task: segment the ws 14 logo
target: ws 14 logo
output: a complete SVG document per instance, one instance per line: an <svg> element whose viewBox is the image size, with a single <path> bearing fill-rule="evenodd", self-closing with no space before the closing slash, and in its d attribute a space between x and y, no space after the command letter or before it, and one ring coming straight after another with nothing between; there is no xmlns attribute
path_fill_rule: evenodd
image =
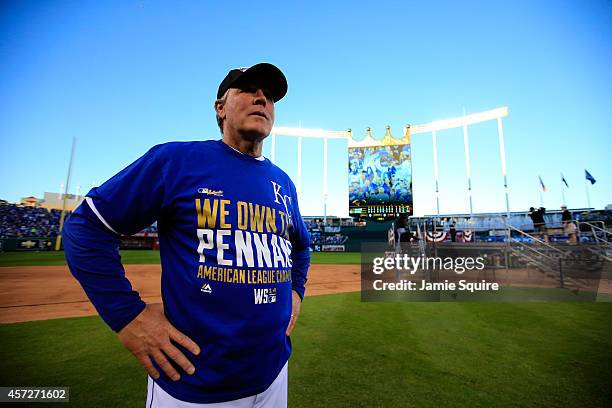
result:
<svg viewBox="0 0 612 408"><path fill-rule="evenodd" d="M254 289L254 304L262 304L275 303L277 296L276 288L266 288L262 289Z"/></svg>

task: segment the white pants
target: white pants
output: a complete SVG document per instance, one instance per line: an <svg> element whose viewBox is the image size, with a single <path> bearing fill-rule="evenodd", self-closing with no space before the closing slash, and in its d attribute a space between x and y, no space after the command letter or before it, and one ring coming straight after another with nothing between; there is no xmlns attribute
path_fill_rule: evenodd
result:
<svg viewBox="0 0 612 408"><path fill-rule="evenodd" d="M146 408L240 408L287 408L288 363L286 363L277 377L271 385L264 392L252 396L226 402L203 404L186 402L177 399L166 393L149 375L148 380L148 393L147 397Z"/></svg>
<svg viewBox="0 0 612 408"><path fill-rule="evenodd" d="M397 235L396 250L398 253L401 249L401 237L406 231L406 229L404 228L398 228L397 231Z"/></svg>

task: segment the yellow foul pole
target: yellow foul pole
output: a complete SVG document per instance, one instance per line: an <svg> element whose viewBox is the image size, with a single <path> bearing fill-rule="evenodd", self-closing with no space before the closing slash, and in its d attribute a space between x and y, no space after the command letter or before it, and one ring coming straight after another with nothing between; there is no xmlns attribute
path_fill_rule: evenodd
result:
<svg viewBox="0 0 612 408"><path fill-rule="evenodd" d="M60 250L61 246L62 231L66 212L66 207L67 193L69 186L71 176L72 166L75 151L76 139L77 138L73 137L71 152L66 182L63 194L62 206L62 210L60 220L59 231L56 240L55 250L58 251Z"/></svg>

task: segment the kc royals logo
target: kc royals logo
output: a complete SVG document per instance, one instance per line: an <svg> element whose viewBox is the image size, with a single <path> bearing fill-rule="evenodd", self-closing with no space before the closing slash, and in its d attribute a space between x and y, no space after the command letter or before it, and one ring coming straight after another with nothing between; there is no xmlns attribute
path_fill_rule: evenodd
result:
<svg viewBox="0 0 612 408"><path fill-rule="evenodd" d="M292 214L289 210L288 202L290 206L291 204L291 197L287 195L282 194L281 191L281 186L276 183L273 181L271 181L273 188L274 195L275 199L274 202L278 204L282 203L284 206L286 214L287 214L290 218Z"/></svg>
<svg viewBox="0 0 612 408"><path fill-rule="evenodd" d="M281 186L273 181L271 181L275 198L274 202L278 204L283 204L287 218L288 227L286 231L285 237L287 238L290 229L293 228L292 221L292 214L290 210L291 202L291 197L285 194L281 194Z"/></svg>

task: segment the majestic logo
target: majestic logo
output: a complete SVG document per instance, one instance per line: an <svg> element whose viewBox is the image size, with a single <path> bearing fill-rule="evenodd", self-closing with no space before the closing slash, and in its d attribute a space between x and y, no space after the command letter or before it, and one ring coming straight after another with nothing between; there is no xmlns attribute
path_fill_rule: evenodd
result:
<svg viewBox="0 0 612 408"><path fill-rule="evenodd" d="M206 283L202 286L201 291L201 292L208 293L212 293L212 289L209 283Z"/></svg>
<svg viewBox="0 0 612 408"><path fill-rule="evenodd" d="M275 303L277 297L276 288L266 288L262 289L254 289L254 304L262 304Z"/></svg>
<svg viewBox="0 0 612 408"><path fill-rule="evenodd" d="M214 190L207 188L198 188L198 193L202 194L218 196L223 196L223 190Z"/></svg>

